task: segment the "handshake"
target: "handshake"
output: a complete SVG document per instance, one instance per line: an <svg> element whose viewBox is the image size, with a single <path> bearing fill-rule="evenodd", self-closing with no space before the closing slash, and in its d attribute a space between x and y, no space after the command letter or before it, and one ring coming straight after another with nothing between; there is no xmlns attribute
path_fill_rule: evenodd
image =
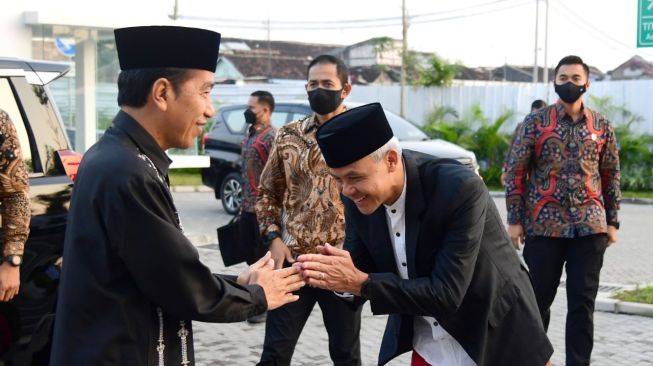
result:
<svg viewBox="0 0 653 366"><path fill-rule="evenodd" d="M272 310L284 305L298 300L299 296L292 294L306 284L327 290L360 295L362 285L368 279L368 275L355 267L348 251L326 244L318 247L318 254L307 254L299 256L294 264L289 267L275 270L274 260L269 252L237 277L240 285L251 284L257 284L263 288L268 304L268 310Z"/></svg>

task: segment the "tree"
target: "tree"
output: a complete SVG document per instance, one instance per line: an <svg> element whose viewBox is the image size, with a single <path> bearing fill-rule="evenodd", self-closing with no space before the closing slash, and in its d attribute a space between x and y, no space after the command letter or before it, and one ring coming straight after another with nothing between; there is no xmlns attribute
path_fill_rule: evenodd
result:
<svg viewBox="0 0 653 366"><path fill-rule="evenodd" d="M452 64L435 53L431 56L430 65L427 69L421 71L417 84L423 86L449 86L461 66L456 63Z"/></svg>

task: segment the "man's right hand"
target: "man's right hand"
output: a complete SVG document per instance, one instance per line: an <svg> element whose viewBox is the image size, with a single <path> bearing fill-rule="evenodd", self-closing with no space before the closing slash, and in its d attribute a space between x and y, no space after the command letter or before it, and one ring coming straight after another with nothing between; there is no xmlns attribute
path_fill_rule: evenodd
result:
<svg viewBox="0 0 653 366"><path fill-rule="evenodd" d="M295 263L290 250L284 243L281 239L277 237L272 240L269 250L272 254L272 258L275 264L275 269L279 269L283 268L284 260L290 263Z"/></svg>
<svg viewBox="0 0 653 366"><path fill-rule="evenodd" d="M514 224L516 225L509 224L508 227L508 233L510 237L512 243L515 249L519 250L520 249L520 245L524 243L525 241L525 236L523 228L524 227L520 224Z"/></svg>
<svg viewBox="0 0 653 366"><path fill-rule="evenodd" d="M270 259L263 268L259 268L251 273L249 284L257 284L263 288L268 306L268 310L272 310L291 302L297 301L300 297L291 293L298 290L306 284L301 276L298 269L293 266L277 270L273 269L274 265L274 261Z"/></svg>

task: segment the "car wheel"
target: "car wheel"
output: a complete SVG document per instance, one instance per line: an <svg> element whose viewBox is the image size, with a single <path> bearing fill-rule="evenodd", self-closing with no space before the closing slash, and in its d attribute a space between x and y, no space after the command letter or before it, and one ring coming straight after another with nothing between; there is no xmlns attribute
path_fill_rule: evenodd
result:
<svg viewBox="0 0 653 366"><path fill-rule="evenodd" d="M233 172L226 175L222 182L220 189L221 196L221 200L223 207L227 213L234 215L238 213L243 199L242 182L240 175Z"/></svg>

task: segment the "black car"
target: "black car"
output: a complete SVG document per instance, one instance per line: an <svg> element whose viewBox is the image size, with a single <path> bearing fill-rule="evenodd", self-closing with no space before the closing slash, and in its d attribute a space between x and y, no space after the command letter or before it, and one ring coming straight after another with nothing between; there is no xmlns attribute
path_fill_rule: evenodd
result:
<svg viewBox="0 0 653 366"><path fill-rule="evenodd" d="M210 167L202 169L202 183L214 189L216 199L221 199L225 211L231 214L236 214L239 210L242 199L242 182L239 163L241 151L241 143L247 128L243 114L247 106L246 104L222 106L216 116L215 122L210 131L203 136L204 154L210 155ZM437 139L431 139L418 128L410 122L389 111L384 110L395 135L399 140L403 148L409 149L444 158L453 158L468 166L478 172L478 164L474 153L452 143ZM302 118L312 113L307 101L276 103L272 118L272 123L275 127L279 127L286 123ZM348 107L355 107L361 104L345 102Z"/></svg>
<svg viewBox="0 0 653 366"><path fill-rule="evenodd" d="M31 211L30 232L20 269L21 279L19 295L9 302L0 304L0 365L44 365L48 363L50 335L55 308L65 229L74 176L80 159L79 155L71 151L68 139L58 111L46 86L47 83L65 74L70 68L66 65L47 62L0 58L0 108L8 113L16 128L29 176ZM0 239L4 241L4 230L0 230Z"/></svg>

